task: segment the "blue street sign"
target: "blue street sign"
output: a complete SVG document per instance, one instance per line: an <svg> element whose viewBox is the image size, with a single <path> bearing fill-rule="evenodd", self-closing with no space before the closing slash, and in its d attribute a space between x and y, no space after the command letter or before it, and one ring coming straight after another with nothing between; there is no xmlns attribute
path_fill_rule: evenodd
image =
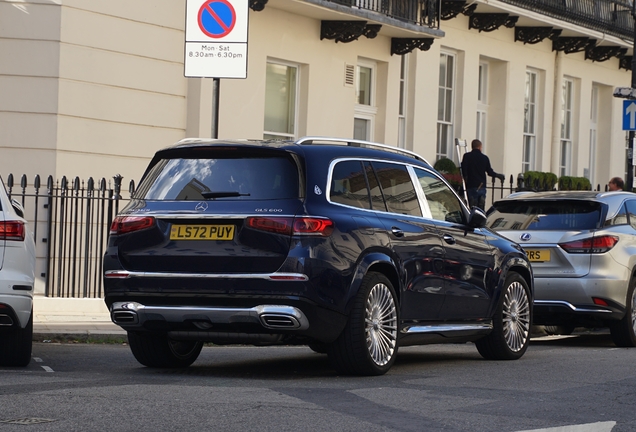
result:
<svg viewBox="0 0 636 432"><path fill-rule="evenodd" d="M628 131L636 131L636 100L623 100L623 130Z"/></svg>

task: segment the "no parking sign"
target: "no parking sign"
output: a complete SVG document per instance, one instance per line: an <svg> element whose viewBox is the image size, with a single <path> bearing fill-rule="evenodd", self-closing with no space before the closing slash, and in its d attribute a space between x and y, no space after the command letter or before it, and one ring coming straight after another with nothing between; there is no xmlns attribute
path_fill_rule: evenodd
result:
<svg viewBox="0 0 636 432"><path fill-rule="evenodd" d="M248 22L248 0L186 0L185 57L185 77L237 78L247 78L247 44Z"/></svg>

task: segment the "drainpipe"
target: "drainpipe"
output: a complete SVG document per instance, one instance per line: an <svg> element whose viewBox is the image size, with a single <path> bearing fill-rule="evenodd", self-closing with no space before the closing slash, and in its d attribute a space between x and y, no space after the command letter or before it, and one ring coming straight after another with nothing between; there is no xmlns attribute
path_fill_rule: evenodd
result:
<svg viewBox="0 0 636 432"><path fill-rule="evenodd" d="M561 126L562 92L563 60L563 54L561 51L557 51L555 56L554 81L554 90L552 120L551 158L550 161L550 171L560 177L559 165L560 167L560 154Z"/></svg>

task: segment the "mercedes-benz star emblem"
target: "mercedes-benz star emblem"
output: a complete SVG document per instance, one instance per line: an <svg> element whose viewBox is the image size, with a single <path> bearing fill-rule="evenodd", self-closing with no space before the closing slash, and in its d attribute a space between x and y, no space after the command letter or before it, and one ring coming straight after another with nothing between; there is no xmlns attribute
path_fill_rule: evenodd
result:
<svg viewBox="0 0 636 432"><path fill-rule="evenodd" d="M525 241L529 241L531 238L531 234L529 233L524 233L520 235L520 240Z"/></svg>
<svg viewBox="0 0 636 432"><path fill-rule="evenodd" d="M198 211L206 211L208 208L208 204L205 202L200 202L195 206L195 210Z"/></svg>

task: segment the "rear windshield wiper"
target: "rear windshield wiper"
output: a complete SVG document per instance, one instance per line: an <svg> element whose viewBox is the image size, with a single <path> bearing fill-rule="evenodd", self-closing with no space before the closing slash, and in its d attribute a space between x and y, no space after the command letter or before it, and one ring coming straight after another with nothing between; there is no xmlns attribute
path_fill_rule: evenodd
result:
<svg viewBox="0 0 636 432"><path fill-rule="evenodd" d="M250 196L250 194L248 193L241 193L237 191L219 191L215 192L209 191L200 192L202 196L207 199L211 199L231 197Z"/></svg>

